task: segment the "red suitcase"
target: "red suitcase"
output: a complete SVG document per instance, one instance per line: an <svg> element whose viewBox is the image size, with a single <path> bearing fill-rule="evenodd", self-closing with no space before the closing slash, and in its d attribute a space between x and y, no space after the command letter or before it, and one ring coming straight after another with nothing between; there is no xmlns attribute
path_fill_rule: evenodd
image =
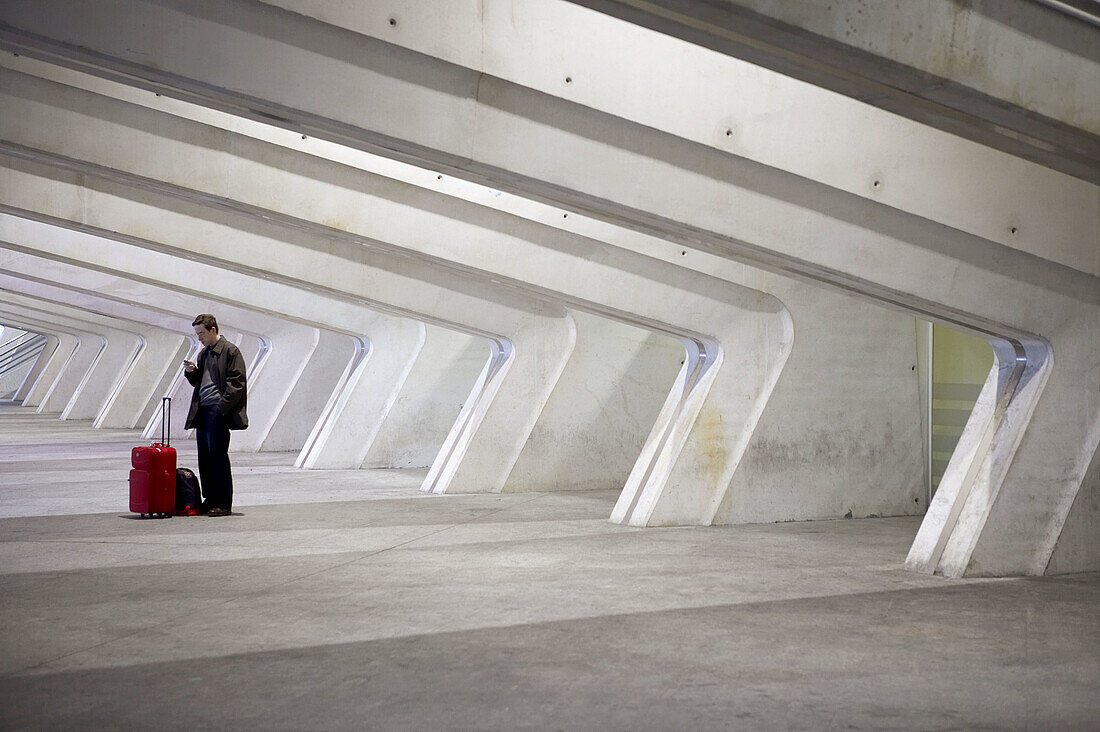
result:
<svg viewBox="0 0 1100 732"><path fill-rule="evenodd" d="M175 509L176 465L176 449L169 446L170 436L170 397L162 399L162 440L151 445L135 447L132 451L132 469L129 476L129 509L144 518L147 514L150 518L157 516L170 517Z"/></svg>

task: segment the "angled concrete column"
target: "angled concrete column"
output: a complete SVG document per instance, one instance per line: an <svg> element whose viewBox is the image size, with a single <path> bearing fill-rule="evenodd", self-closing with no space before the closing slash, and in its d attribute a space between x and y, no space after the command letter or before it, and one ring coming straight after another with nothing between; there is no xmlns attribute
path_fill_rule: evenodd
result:
<svg viewBox="0 0 1100 732"><path fill-rule="evenodd" d="M347 337L327 330L318 330L318 340L312 355L302 371L295 388L288 397L260 446L261 451L300 451L320 415L327 397L335 390L340 375L354 355L354 342ZM273 358L281 358L283 353L274 353Z"/></svg>
<svg viewBox="0 0 1100 732"><path fill-rule="evenodd" d="M205 301L195 300L188 309L189 296L165 292L159 287L120 284L115 277L50 260L9 251L3 255L6 268L28 275L47 275L51 280L103 292L109 292L116 297L124 295L133 302L156 303L162 308L169 305L186 308L186 319L174 324L177 331L185 331L190 328L190 317L197 307L209 308ZM285 418L298 426L291 428L299 433L307 432L325 403L326 392L332 390L331 375L325 377L314 362L319 358L328 358L331 354L315 353L315 359L311 361L312 376L305 379L307 388L294 391L300 396L297 404L284 407L283 415L289 407L294 413ZM380 350L400 354L405 361L415 358L416 352L409 347L409 339L402 333L406 330L415 337L415 329L423 327L414 322L377 314L365 313L367 329L373 337L381 341ZM182 420L190 395L190 385L179 378L171 389L167 385L157 393L170 391L174 397L173 437L186 437ZM384 359L377 359L372 366L373 378L363 388L364 393L388 395L397 391L402 385L398 379L386 379L383 373ZM176 275L186 283L216 281L215 273L187 261L175 261ZM239 297L255 289L260 283L247 284L248 278L239 277L234 289L228 286L224 292L235 291ZM336 323L347 326L346 305L338 308L327 307L327 315ZM160 433L159 414L145 414L148 438ZM294 443L280 449L300 449L305 441L304 435ZM132 252L124 259L140 267L140 256ZM240 335L227 330L225 335L232 340L239 339ZM330 367L338 373L344 364L331 363ZM371 419L378 419L383 410L370 412ZM386 332L387 323L397 324L397 329ZM440 435L430 455L434 454L444 435ZM431 418L420 416L420 425L431 422ZM470 375L463 388L467 390L475 375ZM178 376L178 360L171 364ZM361 313L360 321L364 320L362 309L351 308ZM262 449L278 449L265 444ZM101 248L107 244L101 241L96 246ZM54 237L65 233L54 231ZM399 370L406 367L396 362ZM336 347L333 353L338 355L340 349ZM368 327L373 320L375 328ZM268 285L273 289L282 286Z"/></svg>
<svg viewBox="0 0 1100 732"><path fill-rule="evenodd" d="M93 427L119 428L130 429L146 423L150 407L158 401L164 387L188 350L189 344L179 331L179 323L142 309L119 307L118 303L78 289L43 284L41 278L49 267L42 260L18 262L6 257L4 265L9 274L0 274L0 279L9 290L47 298L51 301L83 308L88 311L128 320L137 331L143 345L126 372L122 374L92 422ZM63 278L50 272L52 283L60 285ZM20 275L30 277L21 283L11 275Z"/></svg>
<svg viewBox="0 0 1100 732"><path fill-rule="evenodd" d="M368 311L359 307L291 289L285 286L227 272L199 263L153 254L93 237L32 222L10 222L23 237L48 239L54 243L53 253L34 250L35 257L28 254L28 248L6 243L8 262L20 257L34 259L30 272L48 271L51 277L78 287L92 285L97 289L138 303L155 303L162 308L174 308L186 317L175 324L175 330L189 332L192 315L199 309L210 310L211 297L220 302L219 311L231 315L238 312L240 304L251 304L262 312L273 314L280 308L288 310L283 319L300 320L298 313L314 314L309 320L342 329L359 328L385 343L384 348L401 354L407 362L416 358L415 340L420 326L414 322ZM159 392L173 397L173 438L187 438L188 432L182 427L192 391L176 361L173 377ZM305 422L307 430L322 408L335 375L306 383L309 395L296 409L296 419ZM102 251L110 250L114 262L125 262L129 269L125 272L108 273L72 267L68 262L90 248ZM399 374L384 374L382 361L376 361L370 368L373 394L396 394L402 386ZM161 423L158 398L147 408L145 436L150 438L160 433ZM151 284L165 279L147 276L159 272L170 273L186 292L171 292ZM247 335L226 327L223 332L231 341L240 342ZM201 348L193 339L189 356L193 358ZM243 317L248 322L262 316L253 315ZM254 336L245 342L258 343L260 339ZM384 411L373 416L381 421L385 415ZM206 289L197 297L196 285ZM398 323L398 328L388 330L390 323ZM308 300L311 307L304 308L302 299Z"/></svg>
<svg viewBox="0 0 1100 732"><path fill-rule="evenodd" d="M399 390L379 388L376 378L383 374L389 375L388 383L404 384L422 349L424 334L424 325L414 321L393 319L389 322L374 324L370 343L363 343L348 366L337 390L333 390L319 418L308 435L295 464L305 468L357 468L362 466L378 432L395 403Z"/></svg>
<svg viewBox="0 0 1100 732"><path fill-rule="evenodd" d="M48 388L47 383L51 383L54 377L48 374L43 379L43 373L49 371L55 375L67 360L79 339L75 336L64 332L53 324L46 324L45 329L41 331L47 339L47 343L41 354L13 397L14 401L25 407L38 407L38 396ZM10 320L10 324L18 324L25 328L29 328L25 319ZM42 323L37 326L42 329ZM28 404L28 398L33 400Z"/></svg>
<svg viewBox="0 0 1100 732"><path fill-rule="evenodd" d="M106 343L95 363L75 391L61 414L61 419L88 419L94 421L109 401L124 378L128 375L144 344L138 334L121 330L116 332L106 331L105 337Z"/></svg>
<svg viewBox="0 0 1100 732"><path fill-rule="evenodd" d="M481 283L455 281L462 289L447 289L423 280L422 267L404 258L396 258L384 269L350 259L324 257L303 259L294 247L281 240L249 233L242 221L233 230L194 218L182 230L183 220L169 221L159 212L151 219L164 229L160 235L182 254L200 257L217 268L251 270L250 262L263 260L282 261L292 274L271 270L266 279L293 285L282 293L304 309L312 306L320 319L332 306L331 299L371 306L381 302L413 312L425 312L438 322L456 327L455 317L469 320L466 330L503 333L517 354L503 365L490 387L479 390L476 418L463 422L466 435L479 434L476 442L461 449L440 454L448 467L446 479L469 481L475 490L499 490L572 349L572 321L561 308L511 295L498 301L485 296L501 297ZM71 254L74 248L88 266L110 269L128 261L129 255L113 255L108 240L93 247L70 247L63 236L43 236L39 224L5 215L2 238L22 240L19 246L38 251ZM125 235L126 243L143 245L150 260L141 266L145 277L173 278L177 260L154 251L163 251L167 244L138 240L134 234ZM117 236L129 229L147 230L149 222L119 198L120 210L103 212L117 218L102 236ZM233 236L241 261L234 264L213 253L209 246L224 254L220 243ZM356 467L363 459L363 452L343 456L344 467ZM320 252L330 247L332 242L317 240L311 244ZM306 289L324 293L326 299L319 303ZM466 460L471 466L459 472L457 464ZM70 226L88 230L86 225L68 222ZM323 281L309 280L323 272ZM85 235L70 232L72 240ZM125 252L134 247L118 244ZM369 291L372 300L359 293Z"/></svg>
<svg viewBox="0 0 1100 732"><path fill-rule="evenodd" d="M142 437L149 440L158 439L166 426L173 441L194 438L194 430L185 430L185 423L190 403L193 388L184 376L182 364L177 364L172 377L164 390L158 396L155 402L147 407ZM188 341L188 350L185 359L194 361L203 347L193 336ZM164 396L171 399L168 417L166 421L161 400ZM223 335L231 340L239 338L239 333L228 327Z"/></svg>
<svg viewBox="0 0 1100 732"><path fill-rule="evenodd" d="M293 14L275 15L259 4L220 5L208 19L191 6L187 15L162 6L130 3L75 19L49 2L6 5L7 43L117 73L253 115L269 114L310 133L359 144L547 200L552 200L734 258L746 259L856 292L931 319L1009 341L1025 355L1040 334L1057 357L1045 360L1046 385L1026 424L1004 434L1003 477L990 486L990 512L965 529L977 535L967 573L1045 573L1055 547L1095 521L1078 522L1076 501L1100 441L1100 370L1094 366L1099 347L1100 291L1095 243L1097 188L978 147L920 145L934 169L925 192L907 201L908 184L896 187L898 199L883 201L877 195L892 190L891 177L876 177L876 166L889 165L899 139L910 149L915 138L883 128L893 141L851 168L850 181L862 181L863 195L814 178L815 170L791 176L782 162L757 163L736 148L724 155L718 146L661 131L664 126L539 93L476 68L466 68L320 27ZM718 140L736 137L719 106L732 95L720 85L680 83L693 103L645 105L701 124ZM650 69L611 63L584 67L607 75L593 88L650 88ZM803 141L829 135L841 115L798 115L812 125L801 129ZM210 44L236 49L249 63L211 63L202 50ZM340 91L349 85L380 98L401 99L401 105L357 105ZM670 56L643 45L638 57L660 62ZM297 77L343 79L323 90ZM600 99L649 101L645 94L603 94ZM795 136L787 134L773 150L799 150ZM1030 405L1031 391L1011 392L1018 405ZM861 120L860 133L874 134L877 119ZM124 39L113 31L124 23L135 31ZM160 40L170 31L179 42L167 47ZM726 79L721 67L700 78ZM975 205L968 193L981 192L983 205ZM669 89L683 76L666 78ZM231 12L234 22L218 25Z"/></svg>
<svg viewBox="0 0 1100 732"><path fill-rule="evenodd" d="M47 342L33 365L26 375L20 386L13 396L13 401L18 402L26 406L26 399L34 385L43 371L52 359L57 350L61 345L61 338L55 334L46 333Z"/></svg>
<svg viewBox="0 0 1100 732"><path fill-rule="evenodd" d="M270 344L264 336L237 331L231 338L232 342L237 345L242 354L243 359L246 365L246 373L259 379L267 359L270 354ZM254 378L247 388L251 389L256 380Z"/></svg>
<svg viewBox="0 0 1100 732"><path fill-rule="evenodd" d="M191 320L170 315L145 304L156 300L150 297L137 305L124 303L110 294L114 288L111 282L92 282L77 268L26 255L5 251L0 254L6 272L0 276L8 290L21 292L54 302L80 307L87 312L111 316L129 324L139 335L143 346L126 372L122 373L100 411L93 419L93 426L131 428L145 425L152 408L159 405L159 399L173 376L189 346L182 333Z"/></svg>
<svg viewBox="0 0 1100 732"><path fill-rule="evenodd" d="M259 449L313 355L319 338L319 330L286 322L240 308L222 307L225 322L239 325L244 328L265 333L264 341L270 344L270 350L279 350L279 358L269 361L265 367L255 366L250 374L249 405L250 428L235 435L231 446L234 451L253 452ZM91 294L72 293L67 296L70 302L86 301L93 304L100 313L112 306ZM177 317L169 324L175 328L175 353L179 352L184 324L191 322ZM23 291L50 289L49 285L28 281ZM146 391L141 395L141 403L130 405L143 410L150 394ZM135 364L128 362L126 368L114 372L128 377ZM157 370L152 376L152 383L160 383L164 372ZM0 275L0 281L12 288L17 286ZM86 418L98 417L101 405ZM253 337L246 344L259 344L260 339ZM199 307L198 302L192 298L192 307ZM179 369L179 362L175 361L172 366ZM135 422L138 415L133 413L132 417ZM80 286L80 282L71 282L76 286ZM137 357L132 354L131 362ZM160 300L166 299L162 293ZM256 354L252 354L254 363Z"/></svg>
<svg viewBox="0 0 1100 732"><path fill-rule="evenodd" d="M3 306L8 314L17 313L24 323L47 328L64 328L76 336L76 345L45 386L36 409L37 413L62 414L80 386L93 369L99 356L106 346L106 340L103 336L84 329L90 326L68 319L64 319L38 309L27 309L4 301Z"/></svg>
<svg viewBox="0 0 1100 732"><path fill-rule="evenodd" d="M661 522L710 523L789 349L791 332L788 315L774 298L580 237L392 181L369 176L370 194L362 190L364 175L321 162L228 135L236 155L210 163L210 172L232 170L233 196L242 202L241 215L269 220L294 214L296 228L308 221L326 236L349 236L326 225L336 217L349 223L350 241L361 241L364 236L410 248L433 259L448 260L555 295L567 304L686 338L692 354L627 488L628 499L620 519L638 524ZM101 162L82 169L103 171L97 164L121 165L133 172L175 176L150 159L167 154L169 124L184 138L209 131L181 120L170 121L133 108L124 110L130 135L146 116L164 138L127 161L88 148L80 154ZM108 120L120 111L116 104L72 90L53 89L50 95L71 103L95 105L101 123L82 116L80 124L113 127ZM284 185L309 186L317 194L273 201L267 190ZM736 358L722 374L722 344L737 344ZM27 130L11 130L11 135L35 137L37 144L51 144L29 126ZM89 208L98 220L108 209L106 197ZM425 235L442 225L454 231L444 240ZM215 185L214 180L191 174L187 185ZM285 157L279 167L296 173L276 173L267 166ZM254 163L251 148L269 163L261 168ZM16 153L12 154L50 158L46 151ZM612 276L622 285L610 290L603 285ZM277 204L283 210L256 209L260 205ZM20 108L32 115L38 111L21 101ZM61 107L53 107L49 114L56 123ZM92 134L79 144L95 148ZM175 195L194 199L195 193L179 190ZM696 418L708 414L695 430ZM40 85L23 79L18 84ZM55 157L56 165L70 165Z"/></svg>
<svg viewBox="0 0 1100 732"><path fill-rule="evenodd" d="M48 342L47 336L22 330L11 325L2 327L2 335L0 335L0 398L12 398L19 389L29 373L34 367Z"/></svg>
<svg viewBox="0 0 1100 732"><path fill-rule="evenodd" d="M51 285L17 278L7 274L0 274L3 288L7 290L6 301L29 310L33 308L50 313L72 324L84 324L95 329L106 340L106 344L93 366L84 376L61 415L61 419L91 419L94 423L115 402L130 380L141 373L139 363L149 341L144 334L149 329L141 323L102 314L100 310L75 301Z"/></svg>
<svg viewBox="0 0 1100 732"><path fill-rule="evenodd" d="M617 299L620 308L597 305L573 295L565 298L638 325L656 326L669 332L694 334L704 329L721 335L716 338L690 337L691 356L643 456L642 466L635 471L624 495L630 496L621 520L639 524L659 522L710 522L790 346L789 316L773 298L648 259L631 262L632 255L605 246L600 262L572 251L566 243L601 245L534 224L519 224L531 230L525 240L482 223L472 235L499 248L515 249L521 242L532 249L532 257L515 261L525 278L536 277L558 289ZM62 202L77 192L64 193L66 182L36 178L28 164L18 163L4 170L14 195L30 210L48 208L48 216L66 213L66 206L53 207L48 201ZM78 197L94 196L96 204L88 208L100 223L134 207L117 196L86 189ZM493 396L504 371L488 370L480 392L483 402ZM497 221L496 226L515 230L517 223L494 212L480 212L473 205L447 202ZM192 217L171 226L174 231L190 231L186 247L204 247L194 234L199 225ZM456 432L441 453L449 455L470 454L463 433ZM737 344L733 366L721 374L721 343ZM482 251L464 253L487 266L504 260L487 247ZM611 293L601 284L609 277L635 280L635 286ZM305 277L318 268L288 258L279 264ZM151 195L144 185L141 190L125 187L118 191L142 198ZM479 425L480 412L460 416L461 424ZM692 435L697 416L705 410L711 417ZM108 228L120 232L137 226L114 220ZM414 217L414 211L404 211L397 225L404 228ZM528 345L517 357L537 356L537 350ZM442 481L459 483L458 474L445 472ZM539 341L529 330L512 338ZM666 501L667 514L653 514L660 501ZM268 257L274 245L266 239L261 250ZM33 180L55 189L52 194L31 184ZM546 236L555 246L547 247L535 242ZM502 347L501 359L510 360L512 352ZM327 255L317 252L311 256L323 262ZM166 211L160 210L156 219L166 221ZM437 476L429 474L428 484L435 485ZM242 251L242 237L237 233L238 251ZM409 236L393 231L388 238ZM220 248L202 255L219 256ZM671 314L676 324L663 324ZM503 432L515 440L515 430ZM503 482L506 472L494 477ZM430 231L431 218L423 224ZM542 360L553 367L554 359ZM645 500L634 498L644 492Z"/></svg>
<svg viewBox="0 0 1100 732"><path fill-rule="evenodd" d="M81 269L72 265L8 251L1 255L5 270L29 279L22 285L8 275L0 275L3 284L11 289L49 291L55 300L64 299L100 313L107 313L122 317L140 318L141 322L156 323L164 331L144 333L147 349L154 338L166 338L170 352L158 356L153 369L148 369L130 406L140 410L128 418L135 423L150 401L159 401L160 392L154 390L179 371L182 358L191 345L182 334L189 331L192 317L197 308L210 306L207 301L148 285L126 284L114 277ZM224 312L228 320L270 329L280 327L275 319L227 306ZM226 329L226 338L250 344L269 340L252 337ZM320 385L323 390L327 377L314 368L307 389ZM277 391L261 388L261 396L257 397L261 419L265 411L264 392ZM177 415L177 430L182 430L181 415L190 399L184 399ZM292 349L293 345L280 338L275 341L282 348ZM283 364L295 365L294 359L282 357ZM159 430L159 419L153 419L153 431ZM302 410L297 410L297 418L303 418ZM341 364L331 367L339 372Z"/></svg>
<svg viewBox="0 0 1100 732"><path fill-rule="evenodd" d="M448 178L442 181L433 173L279 129L20 57L17 66L37 76L237 132L260 140L380 174L627 249L777 295L790 311L799 334L780 380L754 433L714 522L764 521L922 513L926 503L919 457L922 443L913 414L917 409L911 318L863 301L811 287L699 251L688 253L670 242L550 206ZM827 430L804 417L807 411L831 415ZM601 367L592 376L610 383L615 380ZM586 449L586 456L614 450ZM539 419L555 419L553 408ZM617 433L601 431L601 440ZM526 449L537 452L537 440ZM541 434L557 431L546 427Z"/></svg>
<svg viewBox="0 0 1100 732"><path fill-rule="evenodd" d="M49 389L38 409L42 413L57 413L60 419L93 419L113 389L123 377L141 347L141 340L136 334L111 327L91 314L34 299L24 298L8 293L0 297L8 311L16 309L26 317L35 317L46 323L52 322L74 330L80 337L80 344Z"/></svg>
<svg viewBox="0 0 1100 732"><path fill-rule="evenodd" d="M155 383L149 393L149 397L138 412L133 427L143 430L143 436L147 438L153 437L149 427L154 422L162 409L162 398L175 393L174 387L177 375L182 374L182 360L193 360L199 351L193 339L184 337L181 342L176 356L165 364L160 380ZM173 409L185 406L184 404L177 404ZM183 415L180 416L181 423L178 427L182 428Z"/></svg>
<svg viewBox="0 0 1100 732"><path fill-rule="evenodd" d="M168 315L152 306L127 304L111 294L114 289L112 282L92 282L81 269L22 254L5 251L0 253L4 272L0 274L0 282L8 289L83 308L88 311L130 321L137 330L143 342L142 350L93 421L93 427L133 428L146 423L150 407L159 402L159 398L190 346L183 333L190 320Z"/></svg>
<svg viewBox="0 0 1100 732"><path fill-rule="evenodd" d="M80 342L80 336L55 326L45 329L58 338L58 346L51 355L49 361L45 364L28 388L22 402L22 406L38 409L58 376L75 353Z"/></svg>
<svg viewBox="0 0 1100 732"><path fill-rule="evenodd" d="M485 338L427 324L421 356L414 364L405 387L398 396L387 420L381 425L362 467L379 468L421 468L430 466L462 408L487 359L490 344Z"/></svg>
<svg viewBox="0 0 1100 732"><path fill-rule="evenodd" d="M685 348L680 340L587 314L575 313L578 346L505 486L504 492L563 490L619 490L624 485L662 407L669 388L685 360Z"/></svg>
<svg viewBox="0 0 1100 732"><path fill-rule="evenodd" d="M244 320L247 311L228 312L229 308L221 307L227 323L239 322L243 328L259 331L262 326L263 340L270 344L270 350L261 355L253 354L253 374L249 376L248 405L249 428L234 434L230 450L236 452L254 452L259 451L314 354L320 339L320 330L263 317L251 324ZM241 349L243 355L250 342L259 346L259 339L245 337L246 347Z"/></svg>
<svg viewBox="0 0 1100 732"><path fill-rule="evenodd" d="M117 394L105 404L103 409L93 418L93 427L132 429L144 424L141 419L150 403L159 397L158 388L169 374L175 369L187 350L186 340L177 333L157 330L143 334L144 346L134 363L130 376L120 384Z"/></svg>

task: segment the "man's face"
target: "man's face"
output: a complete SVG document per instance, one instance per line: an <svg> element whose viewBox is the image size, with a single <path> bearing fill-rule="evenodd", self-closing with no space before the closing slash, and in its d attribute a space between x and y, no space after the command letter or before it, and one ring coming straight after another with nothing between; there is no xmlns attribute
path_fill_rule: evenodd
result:
<svg viewBox="0 0 1100 732"><path fill-rule="evenodd" d="M200 342L205 348L212 345L216 342L218 337L217 330L208 330L204 325L201 324L194 326L194 331Z"/></svg>

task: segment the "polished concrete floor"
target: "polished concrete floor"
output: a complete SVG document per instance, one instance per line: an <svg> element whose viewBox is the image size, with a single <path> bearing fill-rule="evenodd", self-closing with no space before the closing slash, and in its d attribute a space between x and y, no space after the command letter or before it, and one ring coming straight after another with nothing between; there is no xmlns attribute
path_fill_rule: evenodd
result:
<svg viewBox="0 0 1100 732"><path fill-rule="evenodd" d="M606 522L615 495L603 492L433 496L418 493L419 471L295 471L288 455L235 456L236 516L137 520L125 511L128 447L141 442L132 431L103 431L0 404L0 729L340 730L379 729L1034 729L1100 729L1100 576L951 581L908 573L900 567L919 521L911 518L638 530ZM190 464L193 447L181 445L181 463Z"/></svg>

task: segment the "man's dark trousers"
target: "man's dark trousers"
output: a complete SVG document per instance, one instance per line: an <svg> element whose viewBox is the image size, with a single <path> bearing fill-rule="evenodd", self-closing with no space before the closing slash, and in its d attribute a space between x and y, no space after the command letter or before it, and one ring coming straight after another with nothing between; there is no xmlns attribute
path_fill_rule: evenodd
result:
<svg viewBox="0 0 1100 732"><path fill-rule="evenodd" d="M223 508L231 512L233 491L231 469L228 451L230 440L230 431L217 406L202 406L198 417L196 431L198 451L198 463L203 500L203 509Z"/></svg>

